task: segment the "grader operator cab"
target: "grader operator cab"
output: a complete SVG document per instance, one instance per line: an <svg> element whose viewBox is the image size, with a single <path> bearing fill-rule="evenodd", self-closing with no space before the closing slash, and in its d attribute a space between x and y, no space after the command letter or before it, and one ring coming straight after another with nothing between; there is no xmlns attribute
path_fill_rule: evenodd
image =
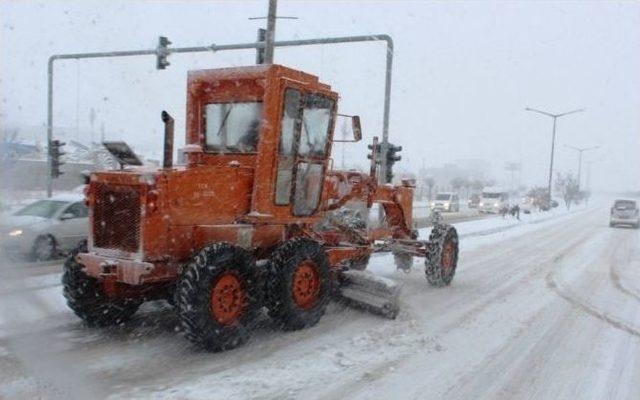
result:
<svg viewBox="0 0 640 400"><path fill-rule="evenodd" d="M413 184L405 180L401 186L379 185L376 179L376 154L372 155L371 172L332 171L331 151L339 95L312 75L275 64L248 67L194 71L187 76L186 165L172 165L173 119L165 112L165 161L162 169L129 168L92 173L86 196L90 211L90 233L88 242L80 245L66 260L63 277L64 293L70 308L89 325L102 326L120 323L133 315L144 300L166 299L175 306L186 337L206 349L216 351L232 348L244 342L258 311L265 308L278 325L289 331L316 325L333 295L393 318L397 314L399 286L393 281L362 271L373 251L392 251L399 267L410 268L413 256L425 257L427 280L436 287L450 284L457 264L457 234L451 226L436 225L428 241L419 241L412 227ZM384 209L386 226L374 229L347 223L337 211L350 202L360 202L370 209L375 202ZM359 119L352 118L356 141L360 139Z"/></svg>

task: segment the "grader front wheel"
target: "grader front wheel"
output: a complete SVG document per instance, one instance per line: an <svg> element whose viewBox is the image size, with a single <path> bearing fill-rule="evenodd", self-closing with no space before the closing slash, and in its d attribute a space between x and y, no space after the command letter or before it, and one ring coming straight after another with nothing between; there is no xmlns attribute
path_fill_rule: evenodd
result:
<svg viewBox="0 0 640 400"><path fill-rule="evenodd" d="M87 243L85 239L68 255L63 268L62 282L63 286L63 294L70 309L89 326L98 327L103 327L122 323L129 319L137 310L141 303L139 300L123 298L115 299L108 297L99 281L85 274L82 265L76 260L76 256L87 251Z"/></svg>
<svg viewBox="0 0 640 400"><path fill-rule="evenodd" d="M456 229L449 225L437 225L432 229L427 246L427 252L425 262L425 272L427 280L431 285L440 287L449 285L452 281L456 271L458 256L458 237Z"/></svg>

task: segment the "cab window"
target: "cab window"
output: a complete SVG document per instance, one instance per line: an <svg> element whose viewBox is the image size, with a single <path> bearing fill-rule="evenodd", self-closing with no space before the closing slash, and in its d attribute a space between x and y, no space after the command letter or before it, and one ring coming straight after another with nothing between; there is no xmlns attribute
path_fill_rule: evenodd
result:
<svg viewBox="0 0 640 400"><path fill-rule="evenodd" d="M206 143L206 150L211 152L232 153L249 153L256 152L262 117L262 102L239 102L237 103L216 103L204 105L204 120Z"/></svg>
<svg viewBox="0 0 640 400"><path fill-rule="evenodd" d="M299 156L306 156L325 157L331 117L331 112L333 108L333 101L323 96L312 94L306 97L302 118L299 152Z"/></svg>
<svg viewBox="0 0 640 400"><path fill-rule="evenodd" d="M319 163L312 163L302 162L298 164L295 186L294 203L294 215L303 216L311 215L317 208L320 197L323 180L323 164Z"/></svg>

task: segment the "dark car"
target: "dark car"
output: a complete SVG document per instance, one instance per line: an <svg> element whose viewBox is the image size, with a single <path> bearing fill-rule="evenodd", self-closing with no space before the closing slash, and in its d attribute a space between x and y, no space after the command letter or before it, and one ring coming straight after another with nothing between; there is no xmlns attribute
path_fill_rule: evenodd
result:
<svg viewBox="0 0 640 400"><path fill-rule="evenodd" d="M632 226L636 229L640 227L640 217L637 202L632 200L616 200L611 209L609 226L612 227L619 225L628 225Z"/></svg>

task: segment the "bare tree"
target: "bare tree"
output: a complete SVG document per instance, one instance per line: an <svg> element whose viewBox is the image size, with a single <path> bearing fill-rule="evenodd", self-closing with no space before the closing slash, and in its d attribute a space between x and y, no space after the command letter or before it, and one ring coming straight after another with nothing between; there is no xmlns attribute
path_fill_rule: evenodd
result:
<svg viewBox="0 0 640 400"><path fill-rule="evenodd" d="M555 185L557 191L561 194L567 208L570 209L572 203L578 204L582 197L580 193L579 186L577 179L570 173L563 175L562 173L558 173Z"/></svg>
<svg viewBox="0 0 640 400"><path fill-rule="evenodd" d="M547 191L548 191L547 187L538 186L532 188L527 192L527 196L532 199L533 205L539 208L543 208L547 202Z"/></svg>

